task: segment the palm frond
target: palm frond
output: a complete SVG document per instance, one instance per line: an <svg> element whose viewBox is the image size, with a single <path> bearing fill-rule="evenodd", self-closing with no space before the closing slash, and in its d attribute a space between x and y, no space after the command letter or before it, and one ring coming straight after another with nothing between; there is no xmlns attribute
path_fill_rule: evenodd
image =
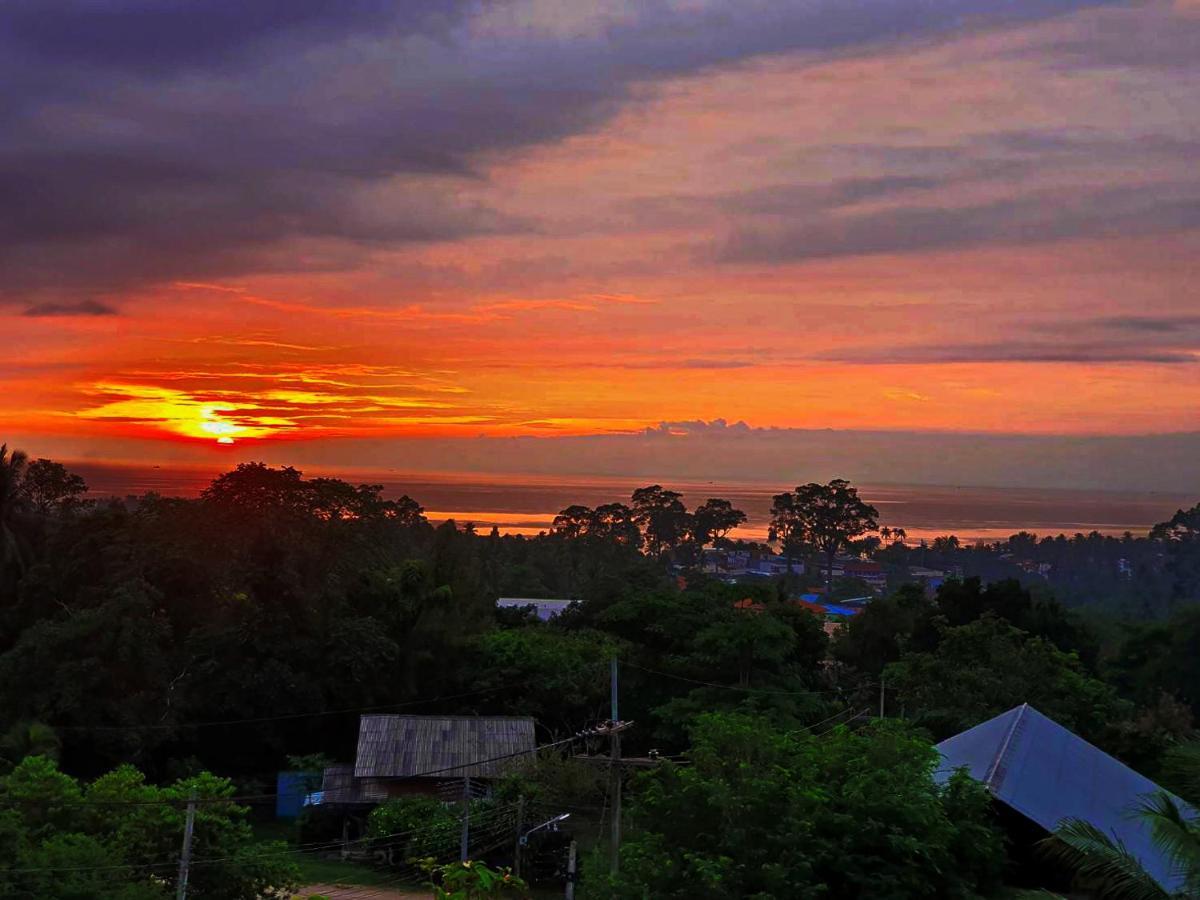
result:
<svg viewBox="0 0 1200 900"><path fill-rule="evenodd" d="M1200 741L1190 741L1172 746L1164 753L1162 783L1184 799L1194 803L1200 803Z"/></svg>
<svg viewBox="0 0 1200 900"><path fill-rule="evenodd" d="M1075 871L1079 880L1089 888L1099 900L1164 900L1171 896L1143 867L1137 857L1130 853L1123 843L1089 823L1078 819L1069 819L1060 824L1052 836L1040 844L1044 854L1049 860L1066 866Z"/></svg>
<svg viewBox="0 0 1200 900"><path fill-rule="evenodd" d="M1150 826L1153 845L1171 861L1174 873L1193 890L1200 884L1200 833L1194 823L1184 815L1172 796L1163 792L1142 799L1136 814Z"/></svg>

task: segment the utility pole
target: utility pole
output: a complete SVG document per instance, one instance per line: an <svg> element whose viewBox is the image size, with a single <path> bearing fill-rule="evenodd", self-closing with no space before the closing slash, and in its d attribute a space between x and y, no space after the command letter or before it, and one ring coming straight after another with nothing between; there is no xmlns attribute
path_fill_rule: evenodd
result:
<svg viewBox="0 0 1200 900"><path fill-rule="evenodd" d="M189 799L187 808L184 833L177 882L177 900L186 900L196 811L196 794L194 790Z"/></svg>
<svg viewBox="0 0 1200 900"><path fill-rule="evenodd" d="M568 857L566 881L565 896L566 900L574 900L575 894L577 847L576 841L571 841L569 846Z"/></svg>
<svg viewBox="0 0 1200 900"><path fill-rule="evenodd" d="M522 831L524 824L525 796L521 795L518 801L514 849L514 863L513 867L515 876L520 877L521 872L522 852Z"/></svg>
<svg viewBox="0 0 1200 900"><path fill-rule="evenodd" d="M879 718L885 718L885 683L881 675L879 702Z"/></svg>
<svg viewBox="0 0 1200 900"><path fill-rule="evenodd" d="M566 851L566 900L575 900L575 856L576 850L575 841L571 841L571 845L568 851Z"/></svg>
<svg viewBox="0 0 1200 900"><path fill-rule="evenodd" d="M621 837L621 797L622 789L620 737L618 699L618 658L612 657L610 669L611 711L610 750L610 791L612 798L610 873L615 876L619 871L619 852Z"/></svg>
<svg viewBox="0 0 1200 900"><path fill-rule="evenodd" d="M469 814L470 792L470 777L468 773L463 780L463 803L462 820L460 842L460 861L465 862L469 859Z"/></svg>

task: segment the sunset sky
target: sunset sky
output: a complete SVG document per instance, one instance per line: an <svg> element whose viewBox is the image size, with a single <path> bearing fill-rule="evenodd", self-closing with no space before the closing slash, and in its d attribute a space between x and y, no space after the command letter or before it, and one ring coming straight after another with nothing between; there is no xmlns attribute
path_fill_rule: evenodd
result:
<svg viewBox="0 0 1200 900"><path fill-rule="evenodd" d="M1053 481L1081 459L1080 485L1146 488L1196 472L1200 422L1200 0L1124 4L1065 0L632 0L628 2L301 0L7 0L0 18L0 436L38 455L135 461L186 460L223 465L241 459L446 470L575 471L647 468L643 453L692 477L719 477L761 458L765 477L802 446L878 480L912 480L914 457L946 453L956 476L979 483Z"/></svg>

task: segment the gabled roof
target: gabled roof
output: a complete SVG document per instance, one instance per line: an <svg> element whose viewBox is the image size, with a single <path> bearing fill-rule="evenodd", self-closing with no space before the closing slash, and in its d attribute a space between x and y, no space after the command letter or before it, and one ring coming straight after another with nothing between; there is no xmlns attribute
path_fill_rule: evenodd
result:
<svg viewBox="0 0 1200 900"><path fill-rule="evenodd" d="M983 783L995 797L1047 830L1054 830L1063 819L1077 818L1088 822L1122 842L1139 859L1148 872L1168 890L1184 887L1167 859L1154 848L1148 826L1130 814L1144 797L1163 790L1157 785L1026 704L1022 705L936 745L945 760L935 777L944 782L954 770L964 766L973 778ZM1195 814L1191 808L1177 800L1186 814Z"/></svg>
<svg viewBox="0 0 1200 900"><path fill-rule="evenodd" d="M527 753L535 748L534 720L530 718L501 717L378 715L365 715L361 718L354 772L356 778L408 778L425 776L446 779L473 777L498 777L508 760L495 758Z"/></svg>

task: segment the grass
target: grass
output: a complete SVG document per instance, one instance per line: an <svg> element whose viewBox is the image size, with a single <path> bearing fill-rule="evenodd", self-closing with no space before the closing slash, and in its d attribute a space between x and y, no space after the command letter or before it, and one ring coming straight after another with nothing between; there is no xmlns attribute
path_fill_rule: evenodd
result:
<svg viewBox="0 0 1200 900"><path fill-rule="evenodd" d="M363 865L334 859L324 859L307 854L298 854L297 864L301 871L301 884L324 884L366 886L387 886L403 889L404 885L395 884L395 874Z"/></svg>
<svg viewBox="0 0 1200 900"><path fill-rule="evenodd" d="M402 890L413 886L395 883L396 874L358 863L326 858L310 853L296 853L292 858L300 870L300 884L327 884L353 886L387 886ZM259 841L282 841L294 846L296 839L294 823L285 821L253 822L254 838Z"/></svg>

